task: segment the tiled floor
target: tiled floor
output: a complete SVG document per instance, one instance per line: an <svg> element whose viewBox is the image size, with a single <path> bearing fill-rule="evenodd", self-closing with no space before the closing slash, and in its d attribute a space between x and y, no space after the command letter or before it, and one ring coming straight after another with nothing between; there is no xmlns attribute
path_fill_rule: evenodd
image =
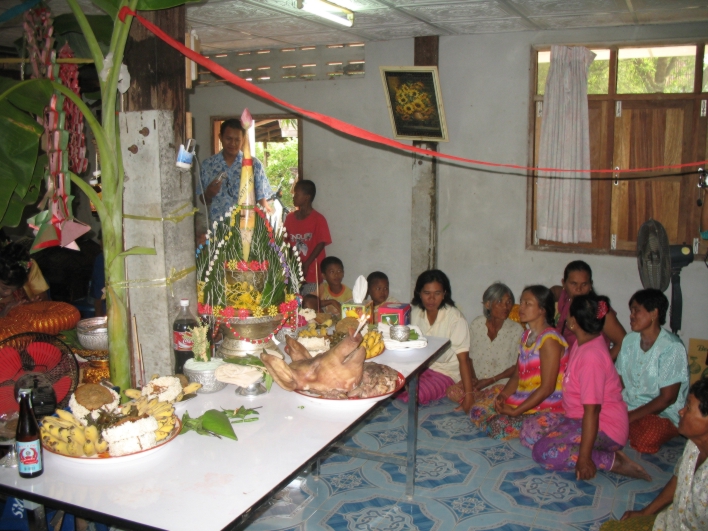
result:
<svg viewBox="0 0 708 531"><path fill-rule="evenodd" d="M644 507L667 482L684 445L683 438L674 439L655 456L640 455L628 448L629 457L640 460L653 478L651 483L601 472L591 482L575 481L573 473L551 473L536 465L530 457L530 451L519 444L518 440L503 442L490 439L475 429L463 414L454 412L450 401L444 400L420 408L415 496L411 501L405 498L405 472L397 466L332 454L322 462L320 477L304 476L295 481L272 499L246 529L250 531L375 531L438 531L486 530L519 531L541 530L596 531L603 522L613 517L618 519L626 509ZM384 452L405 454L406 423L405 404L397 400L390 401L375 411L346 444Z"/></svg>

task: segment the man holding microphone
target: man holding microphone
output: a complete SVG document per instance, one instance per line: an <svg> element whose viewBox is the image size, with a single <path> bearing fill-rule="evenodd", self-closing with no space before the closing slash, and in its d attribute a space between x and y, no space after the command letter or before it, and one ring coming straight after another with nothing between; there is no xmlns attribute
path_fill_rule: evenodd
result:
<svg viewBox="0 0 708 531"><path fill-rule="evenodd" d="M232 118L222 122L219 136L223 150L202 162L200 178L197 188L197 194L202 202L206 204L208 211L208 221L207 228L220 219L230 207L238 202L243 155L241 150L246 136L239 119ZM270 214L270 208L266 200L273 193L261 162L253 157L253 168L256 198L257 202ZM205 234L197 234L198 242L203 242Z"/></svg>

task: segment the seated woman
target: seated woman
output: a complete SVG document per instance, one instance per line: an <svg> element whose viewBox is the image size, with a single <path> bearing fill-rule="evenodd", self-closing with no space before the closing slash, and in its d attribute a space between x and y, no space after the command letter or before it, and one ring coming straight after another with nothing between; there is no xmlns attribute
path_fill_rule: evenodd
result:
<svg viewBox="0 0 708 531"><path fill-rule="evenodd" d="M678 435L679 411L686 399L689 379L686 349L681 340L661 327L665 322L669 303L665 295L658 289L645 289L636 292L630 299L630 324L632 332L625 337L616 363L617 369L624 386L623 397L629 409L629 441L632 448L643 453L656 453L665 442Z"/></svg>
<svg viewBox="0 0 708 531"><path fill-rule="evenodd" d="M21 247L16 244L8 244L2 250L0 257L0 317L5 316L13 307L31 301L23 287L28 277L29 261L17 259L23 257L16 247Z"/></svg>
<svg viewBox="0 0 708 531"><path fill-rule="evenodd" d="M495 282L484 291L483 298L483 314L472 321L469 328L470 342L471 368L475 391L483 391L475 396L475 400L494 398L501 390L515 370L519 353L519 344L523 329L521 325L507 318L515 302L514 296L509 287L500 282ZM461 403L464 396L464 390L461 382L448 389L448 397L455 402Z"/></svg>
<svg viewBox="0 0 708 531"><path fill-rule="evenodd" d="M612 471L618 474L650 480L649 476L640 465L630 460L621 450L627 442L629 426L626 405L623 400L621 382L601 334L610 306L609 299L593 294L575 296L569 310L568 327L575 332L577 340L570 350L569 359L563 382L563 405L566 416L558 418L559 424L553 426L549 433L534 445L532 455L534 460L549 470L575 471L577 480L588 480L594 477L597 469Z"/></svg>
<svg viewBox="0 0 708 531"><path fill-rule="evenodd" d="M473 399L472 393L473 385L471 367L469 360L469 332L465 317L456 307L451 295L451 287L448 277L441 270L429 270L422 273L417 279L412 300L411 323L419 327L424 336L442 337L450 340L451 345L428 369L421 373L418 394L418 400L421 405L444 397L448 388L456 382L462 380L466 394L462 406L467 412L472 405ZM400 399L407 401L409 396L403 392Z"/></svg>
<svg viewBox="0 0 708 531"><path fill-rule="evenodd" d="M377 315L378 308L385 302L398 302L396 299L389 296L389 281L388 277L385 273L378 271L374 271L367 276L368 289L367 294L372 301L373 302L374 322L378 322Z"/></svg>
<svg viewBox="0 0 708 531"><path fill-rule="evenodd" d="M471 409L470 416L472 422L481 429L485 429L490 437L497 439L521 438L521 443L530 448L545 434L545 425L558 413L562 413L562 381L568 359L567 343L553 327L554 303L552 292L544 286L536 285L524 288L521 298L519 312L521 322L526 324L527 328L521 338L518 361L512 375L498 396L481 400Z"/></svg>
<svg viewBox="0 0 708 531"><path fill-rule="evenodd" d="M570 349L576 341L575 334L567 325L568 314L570 306L574 297L580 295L586 295L593 292L592 270L586 262L578 260L571 262L566 266L561 286L555 286L551 288L558 304L557 306L558 314L556 329L565 337ZM605 320L602 335L608 345L612 359L616 359L620 349L622 341L627 333L616 317L616 312L610 308Z"/></svg>
<svg viewBox="0 0 708 531"><path fill-rule="evenodd" d="M704 377L691 386L685 406L679 412L678 432L688 439L682 455L675 467L673 476L654 500L642 510L625 512L619 521L609 521L602 524L601 531L703 530L708 529L708 465L705 460L708 455L708 378Z"/></svg>

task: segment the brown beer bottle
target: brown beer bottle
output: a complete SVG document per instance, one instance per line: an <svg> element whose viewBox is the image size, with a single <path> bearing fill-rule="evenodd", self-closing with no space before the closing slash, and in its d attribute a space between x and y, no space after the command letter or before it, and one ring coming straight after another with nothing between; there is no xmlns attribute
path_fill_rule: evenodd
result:
<svg viewBox="0 0 708 531"><path fill-rule="evenodd" d="M16 433L16 450L18 458L18 471L21 478L31 478L39 476L43 473L43 457L38 424L31 406L31 389L19 389L20 413Z"/></svg>

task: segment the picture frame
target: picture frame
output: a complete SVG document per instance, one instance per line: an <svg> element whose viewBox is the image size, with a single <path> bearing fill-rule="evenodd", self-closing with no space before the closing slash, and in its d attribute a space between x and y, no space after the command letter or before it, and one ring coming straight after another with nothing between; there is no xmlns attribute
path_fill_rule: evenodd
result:
<svg viewBox="0 0 708 531"><path fill-rule="evenodd" d="M449 141L437 67L433 66L419 66L405 67L381 66L380 70L393 131L394 138L411 140L445 142Z"/></svg>

